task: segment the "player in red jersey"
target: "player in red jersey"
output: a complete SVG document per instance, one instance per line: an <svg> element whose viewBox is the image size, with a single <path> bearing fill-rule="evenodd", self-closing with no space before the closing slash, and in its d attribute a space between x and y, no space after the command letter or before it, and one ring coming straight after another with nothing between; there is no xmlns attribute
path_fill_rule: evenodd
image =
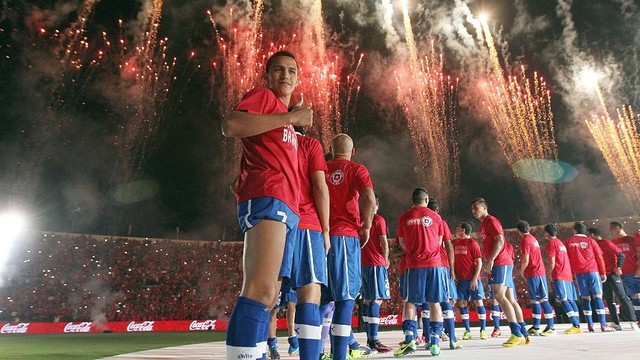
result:
<svg viewBox="0 0 640 360"><path fill-rule="evenodd" d="M486 310L484 304L485 295L483 285L480 277L482 266L482 257L479 245L470 235L472 230L471 224L462 221L455 231L456 237L453 243L453 247L455 259L454 266L457 290L457 302L460 309L461 316L465 329L462 339L467 340L471 339L468 302L474 300L480 323L480 339L484 340L489 339L485 329L486 325Z"/></svg>
<svg viewBox="0 0 640 360"><path fill-rule="evenodd" d="M602 332L613 332L616 330L607 325L606 321L606 317L602 295L602 283L606 281L606 274L604 261L602 255L602 251L595 241L586 236L586 226L579 222L574 223L574 236L566 240L565 242L572 270L575 276L583 306L583 311L587 320L590 332L593 332L593 324L591 300L595 300L596 312L599 318Z"/></svg>
<svg viewBox="0 0 640 360"><path fill-rule="evenodd" d="M512 334L508 340L502 344L505 348L524 344L528 342L526 326L521 309L515 298L515 285L513 281L513 259L506 250L502 226L498 219L489 214L486 201L481 197L471 202L472 216L482 222L478 232L483 245L483 259L485 271L491 275L490 282L494 296L507 317Z"/></svg>
<svg viewBox="0 0 640 360"><path fill-rule="evenodd" d="M330 197L330 239L331 247L327 257L329 280L329 287L335 303L335 308L331 330L333 334L332 347L334 360L344 360L347 356L347 347L351 334L351 318L354 305L362 284L361 277L360 244L366 242L369 238L375 206L375 197L369 173L366 167L350 160L355 153L352 139L347 134L339 134L333 139L331 148L333 159L327 162L328 169L327 180ZM359 198L362 198L362 208L359 207Z"/></svg>
<svg viewBox="0 0 640 360"><path fill-rule="evenodd" d="M636 323L637 319L632 303L625 291L621 277L622 271L622 267L625 262L625 255L623 251L615 245L612 241L602 238L600 228L592 227L587 230L589 237L597 242L603 253L603 259L605 263L605 271L607 275L607 279L603 285L603 296L609 308L610 315L614 323L613 327L617 330L622 330L615 300L616 296L619 299L623 316L630 321L630 329L636 331L640 331L640 329Z"/></svg>
<svg viewBox="0 0 640 360"><path fill-rule="evenodd" d="M640 318L640 239L628 236L624 230L623 225L619 222L610 222L610 229L611 233L614 238L613 242L621 249L625 256L625 261L621 270L621 276L627 295L630 297L635 309L636 318Z"/></svg>
<svg viewBox="0 0 640 360"><path fill-rule="evenodd" d="M576 303L577 299L577 295L573 283L573 275L566 247L562 241L556 237L558 230L556 224L547 224L544 228L544 235L546 240L548 240L547 251L551 266L552 272L551 276L554 289L556 294L556 298L560 301L566 314L570 319L573 326L565 331L565 334L578 334L582 333L579 321L579 310Z"/></svg>
<svg viewBox="0 0 640 360"><path fill-rule="evenodd" d="M247 93L233 111L223 118L222 127L223 136L241 138L243 147L237 190L239 223L245 235L243 263L244 274L242 291L229 321L227 333L227 359L250 358L257 359L265 355L270 310L275 304L280 285L279 280L287 232L296 227L298 220L298 195L299 189L297 143L293 125L308 126L312 124L312 110L303 106L288 113L288 109L292 94L298 84L298 68L294 55L288 52L277 52L268 59L266 67L267 88L256 88Z"/></svg>
<svg viewBox="0 0 640 360"><path fill-rule="evenodd" d="M367 335L367 346L372 350L382 353L392 351L392 349L381 342L378 337L378 331L380 319L380 307L382 300L386 300L390 299L390 290L387 270L389 266L389 246L387 236L387 227L385 219L377 213L379 206L379 198L377 194L375 196L376 202L374 215L369 239L362 245L361 252L362 278L362 289L361 293L364 301L363 310L363 318Z"/></svg>
<svg viewBox="0 0 640 360"><path fill-rule="evenodd" d="M548 298L549 294L545 268L538 240L529 232L530 226L528 222L522 220L517 223L517 229L521 237L520 245L521 257L521 266L520 273L527 281L534 322L532 327L528 331L529 335L536 335L545 336L556 335L553 310ZM543 331L540 331L541 316L543 308L547 326Z"/></svg>

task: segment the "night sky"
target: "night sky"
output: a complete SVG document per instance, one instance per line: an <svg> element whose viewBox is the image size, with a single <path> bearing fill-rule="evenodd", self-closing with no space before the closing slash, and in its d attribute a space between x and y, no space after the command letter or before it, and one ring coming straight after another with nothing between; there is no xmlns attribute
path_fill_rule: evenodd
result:
<svg viewBox="0 0 640 360"><path fill-rule="evenodd" d="M221 33L227 33L227 24L249 23L250 6L244 1L164 1L157 40L167 38L166 59L177 59L167 80L141 91L124 62L133 58L134 46L142 37L149 1L107 0L97 2L86 23L87 46L82 54L83 69L77 71L64 56L65 42L54 34L76 25L82 1L5 1L1 4L0 27L0 209L16 208L29 215L31 228L39 230L171 238L240 240L234 199L228 189L236 170L235 163L227 152L234 142L223 139L219 123L224 111L220 98L221 74L218 67L220 54L206 10L211 10ZM578 74L588 67L602 74L599 83L610 111L624 104L640 108L640 5L634 0L525 0L453 1L408 2L418 49L424 51L433 39L444 55L446 73L460 78L456 123L460 153L460 190L443 206L443 214L452 226L463 220L471 221L469 201L481 196L488 200L490 210L509 229L521 218L535 224L638 214L638 205L633 206L619 190L583 121L599 109L595 92L580 83ZM403 114L393 94L393 71L406 70L406 51L400 1L391 1L395 10L389 23L384 17L383 1L333 1L322 1L328 49L339 51L349 63L355 54L366 54L356 82L362 86L352 118L343 120L357 147L354 160L368 167L393 237L397 216L409 206L412 188L424 185L430 171L418 167ZM478 84L487 68L478 55L484 52L467 17L488 13L490 27L508 68L523 64L545 77L551 90L559 160L571 164L579 174L573 181L553 186L552 211L540 211L507 164L487 114L482 109L482 92ZM278 41L308 25L311 0L299 1L266 1L263 17L264 41ZM126 39L127 49L114 45L95 68L88 64L104 46L104 39ZM229 8L234 8L235 19L229 19Z"/></svg>

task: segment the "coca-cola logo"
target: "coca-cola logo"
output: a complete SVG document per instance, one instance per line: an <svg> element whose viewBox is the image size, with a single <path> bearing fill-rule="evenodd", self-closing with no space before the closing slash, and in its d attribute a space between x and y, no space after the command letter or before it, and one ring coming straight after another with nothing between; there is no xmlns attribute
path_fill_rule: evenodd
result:
<svg viewBox="0 0 640 360"><path fill-rule="evenodd" d="M215 328L216 320L211 320L199 321L195 320L190 324L189 329L191 331L199 331L214 330Z"/></svg>
<svg viewBox="0 0 640 360"><path fill-rule="evenodd" d="M128 332L149 332L153 331L153 329L154 321L145 321L141 323L137 323L133 321L128 324L127 329Z"/></svg>
<svg viewBox="0 0 640 360"><path fill-rule="evenodd" d="M399 325L398 319L398 315L387 315L389 316L381 317L380 316L380 320L379 324L382 325Z"/></svg>
<svg viewBox="0 0 640 360"><path fill-rule="evenodd" d="M70 322L65 325L64 329L64 333L86 333L90 332L91 327L92 323L90 322L84 322L77 324Z"/></svg>
<svg viewBox="0 0 640 360"><path fill-rule="evenodd" d="M29 323L23 323L13 324L13 325L8 323L8 324L3 325L1 329L0 328L0 333L5 334L20 334L27 333L29 325Z"/></svg>

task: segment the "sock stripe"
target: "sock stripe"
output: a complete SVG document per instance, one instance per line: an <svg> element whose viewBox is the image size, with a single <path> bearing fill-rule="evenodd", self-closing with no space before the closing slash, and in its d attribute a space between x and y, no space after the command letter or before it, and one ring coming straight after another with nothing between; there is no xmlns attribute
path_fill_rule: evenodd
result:
<svg viewBox="0 0 640 360"><path fill-rule="evenodd" d="M297 335L299 339L303 339L320 340L321 338L322 327L318 326L303 324L295 324L294 327Z"/></svg>
<svg viewBox="0 0 640 360"><path fill-rule="evenodd" d="M349 325L336 324L332 324L331 329L331 333L335 336L346 337L350 337L351 333L351 326Z"/></svg>
<svg viewBox="0 0 640 360"><path fill-rule="evenodd" d="M379 324L380 322L380 318L378 317L369 317L369 321L367 321L371 324Z"/></svg>
<svg viewBox="0 0 640 360"><path fill-rule="evenodd" d="M266 343L260 343L255 347L246 347L226 345L226 349L227 355L227 359L260 359L266 350ZM259 345L262 344L262 346Z"/></svg>

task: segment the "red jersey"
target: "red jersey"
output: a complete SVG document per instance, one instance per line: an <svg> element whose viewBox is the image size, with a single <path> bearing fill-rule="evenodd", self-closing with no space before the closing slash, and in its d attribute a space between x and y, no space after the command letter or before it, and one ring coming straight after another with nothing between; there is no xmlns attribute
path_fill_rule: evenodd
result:
<svg viewBox="0 0 640 360"><path fill-rule="evenodd" d="M478 259L483 258L479 246L475 240L471 238L464 238L462 239L457 239L453 241L454 256L455 260L454 269L456 275L456 279L461 280L472 280L474 274L478 263Z"/></svg>
<svg viewBox="0 0 640 360"><path fill-rule="evenodd" d="M358 232L360 228L360 215L358 201L360 191L366 188L373 188L368 170L362 165L352 161L341 158L336 158L327 162L328 170L327 177L330 199L330 235L341 236L359 237Z"/></svg>
<svg viewBox="0 0 640 360"><path fill-rule="evenodd" d="M447 223L443 219L442 223L443 237L443 241L440 249L440 253L442 262L442 266L450 268L450 262L448 256L448 254L446 248L447 242L451 242L451 241L453 237L450 231L450 229Z"/></svg>
<svg viewBox="0 0 640 360"><path fill-rule="evenodd" d="M612 273L617 266L618 258L618 254L622 250L616 246L613 242L606 239L600 239L596 241L602 251L606 274Z"/></svg>
<svg viewBox="0 0 640 360"><path fill-rule="evenodd" d="M441 224L442 220L438 214L426 207L420 206L414 206L400 215L398 222L397 236L404 239L405 248L407 259L406 268L438 267L443 266L440 253L440 238L443 234L443 230Z"/></svg>
<svg viewBox="0 0 640 360"><path fill-rule="evenodd" d="M383 217L375 213L374 215L370 232L370 237L365 246L361 250L361 266L382 266L386 265L386 260L383 254L381 241L379 237L387 235L387 229L386 222Z"/></svg>
<svg viewBox="0 0 640 360"><path fill-rule="evenodd" d="M299 201L300 219L298 228L311 230L322 231L315 204L311 181L311 173L318 171L322 171L327 172L327 167L322 147L317 139L300 135L298 135L298 157L300 181L300 194Z"/></svg>
<svg viewBox="0 0 640 360"><path fill-rule="evenodd" d="M594 272L598 272L602 275L606 275L604 263L602 256L602 251L595 241L582 234L577 234L565 241L565 245L568 253L572 269L575 274L581 274Z"/></svg>
<svg viewBox="0 0 640 360"><path fill-rule="evenodd" d="M298 213L299 182L297 149L298 145L296 134L292 125L286 125L255 136L242 138L243 151L240 162L240 172L237 190L238 203L244 202L257 197L272 197L281 200L294 212ZM266 88L260 87L248 92L236 107L235 111L244 111L254 114L270 114L285 113L289 110L286 105L279 100L272 91Z"/></svg>
<svg viewBox="0 0 640 360"><path fill-rule="evenodd" d="M495 237L498 235L504 235L501 223L498 219L491 215L488 215L481 224L478 233L483 246L483 254L484 260L488 260L493 251L495 242ZM494 265L513 265L513 259L505 250L504 245L494 260Z"/></svg>
<svg viewBox="0 0 640 360"><path fill-rule="evenodd" d="M631 236L625 236L625 237L614 239L613 242L623 252L625 256L625 260L622 267L622 275L634 275L638 267L638 249L640 249L640 240L636 239Z"/></svg>
<svg viewBox="0 0 640 360"><path fill-rule="evenodd" d="M522 238L520 242L520 250L522 255L529 255L529 261L528 266L524 269L524 277L546 276L546 272L544 264L541 253L540 246L538 241L533 235L529 234L525 234Z"/></svg>
<svg viewBox="0 0 640 360"><path fill-rule="evenodd" d="M572 281L573 279L571 266L569 258L565 244L559 239L557 237L553 237L549 242L547 246L547 255L551 258L555 258L555 266L551 273L552 280L557 280Z"/></svg>

